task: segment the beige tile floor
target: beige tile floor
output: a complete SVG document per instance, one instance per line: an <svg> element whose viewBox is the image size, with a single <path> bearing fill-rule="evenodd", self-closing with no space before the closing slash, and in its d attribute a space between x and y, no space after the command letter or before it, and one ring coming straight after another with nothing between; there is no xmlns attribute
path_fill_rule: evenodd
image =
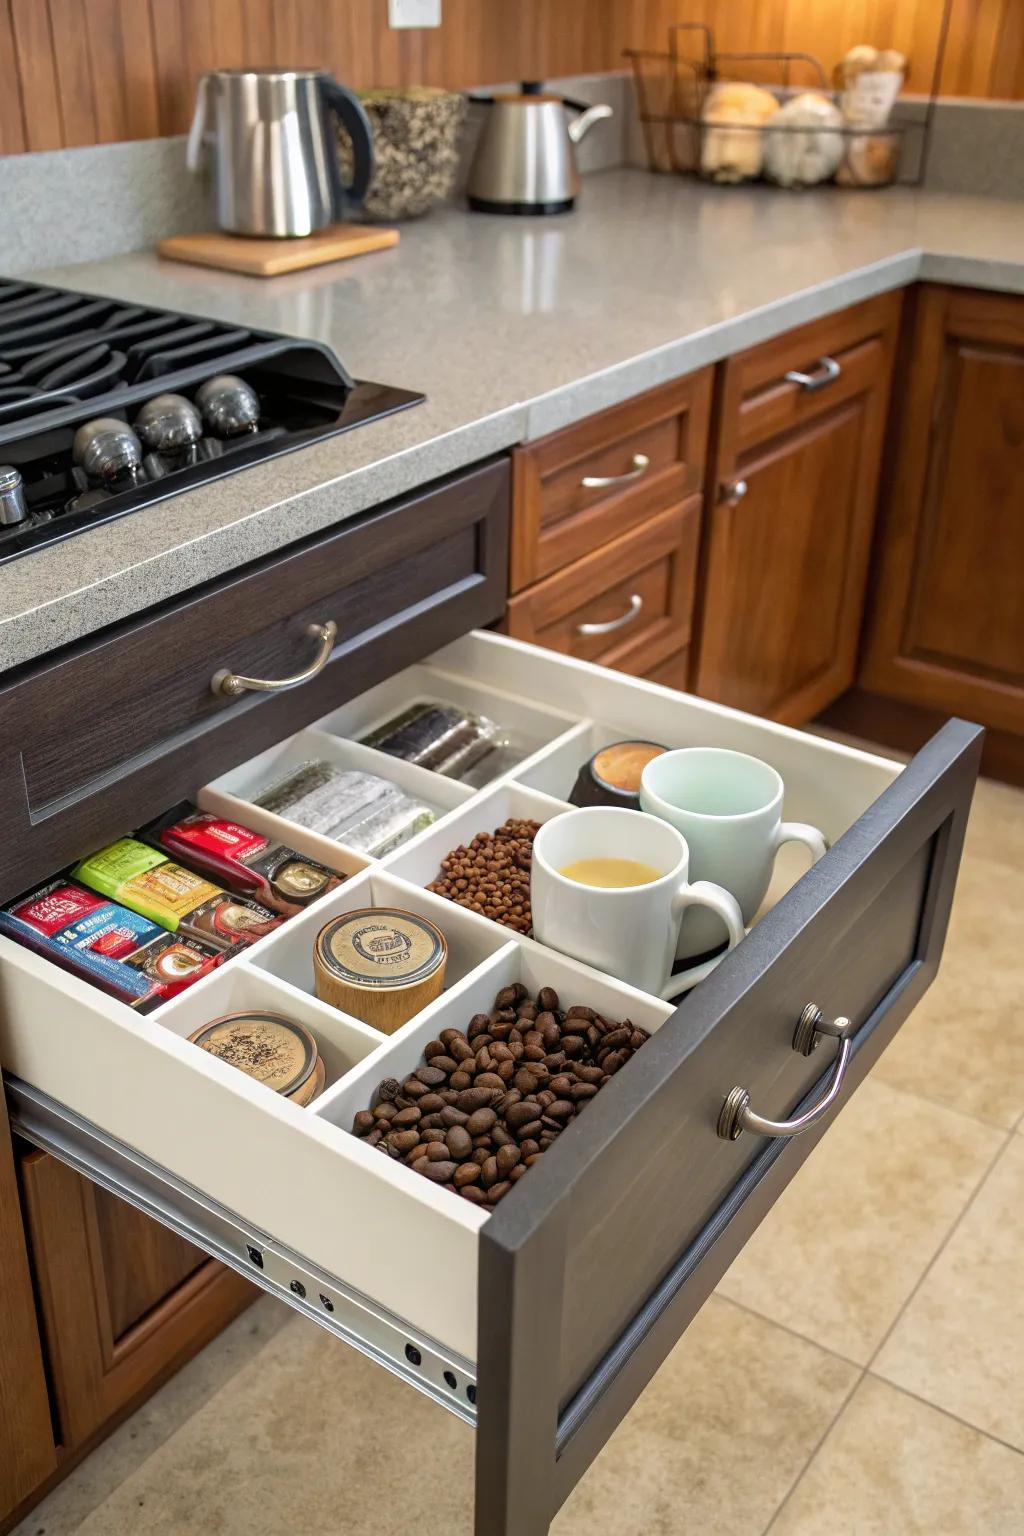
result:
<svg viewBox="0 0 1024 1536"><path fill-rule="evenodd" d="M983 782L978 791L943 970L929 995L818 1148L561 1512L555 1536L1024 1536L1024 793ZM16 1536L405 1536L410 1530L464 1536L471 1530L472 1433L339 1343L264 1298L133 1417L23 1523Z"/></svg>

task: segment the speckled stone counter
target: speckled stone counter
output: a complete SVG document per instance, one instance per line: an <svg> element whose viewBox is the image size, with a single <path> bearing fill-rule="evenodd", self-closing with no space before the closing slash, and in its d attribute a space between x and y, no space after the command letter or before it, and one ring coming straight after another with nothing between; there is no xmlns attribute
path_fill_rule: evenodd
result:
<svg viewBox="0 0 1024 1536"><path fill-rule="evenodd" d="M35 274L44 281L321 339L332 346L355 375L425 391L425 404L163 502L0 567L0 670L20 664L518 441L546 434L645 389L879 292L923 278L1024 293L1024 204L909 191L781 193L768 189L718 189L630 169L589 176L576 213L550 220L488 218L455 209L405 228L398 248L348 263L265 282L168 263L143 253Z"/></svg>

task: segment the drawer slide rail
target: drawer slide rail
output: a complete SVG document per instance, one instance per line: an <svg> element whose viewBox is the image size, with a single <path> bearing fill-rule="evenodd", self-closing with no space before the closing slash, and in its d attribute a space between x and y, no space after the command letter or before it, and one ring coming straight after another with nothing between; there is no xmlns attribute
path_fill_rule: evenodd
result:
<svg viewBox="0 0 1024 1536"><path fill-rule="evenodd" d="M476 1375L474 1366L268 1236L251 1227L227 1209L20 1079L3 1075L12 1129L19 1135L167 1227L393 1373L471 1426L476 1424Z"/></svg>

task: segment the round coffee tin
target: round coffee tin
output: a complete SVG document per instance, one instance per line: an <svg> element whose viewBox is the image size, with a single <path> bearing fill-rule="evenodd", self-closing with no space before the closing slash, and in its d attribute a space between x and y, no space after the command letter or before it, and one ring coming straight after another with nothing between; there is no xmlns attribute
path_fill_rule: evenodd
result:
<svg viewBox="0 0 1024 1536"><path fill-rule="evenodd" d="M290 1100L300 1107L304 1107L316 1099L323 1090L326 1079L326 1068L322 1057L318 1056L314 1069L298 1089L287 1095Z"/></svg>
<svg viewBox="0 0 1024 1536"><path fill-rule="evenodd" d="M596 752L581 768L569 797L570 803L582 807L606 805L638 809L641 773L648 762L667 750L663 745L642 739L629 739L612 743Z"/></svg>
<svg viewBox="0 0 1024 1536"><path fill-rule="evenodd" d="M333 1006L350 1013L384 1033L392 1033L442 992L447 952L446 939L434 924L406 910L383 908L368 908L352 911L329 921L318 934L314 949L314 971L317 996Z"/></svg>
<svg viewBox="0 0 1024 1536"><path fill-rule="evenodd" d="M312 1035L301 1024L277 1013L246 1010L221 1016L204 1025L189 1036L190 1041L280 1093L290 1096L301 1090L315 1070L319 1057L317 1045Z"/></svg>

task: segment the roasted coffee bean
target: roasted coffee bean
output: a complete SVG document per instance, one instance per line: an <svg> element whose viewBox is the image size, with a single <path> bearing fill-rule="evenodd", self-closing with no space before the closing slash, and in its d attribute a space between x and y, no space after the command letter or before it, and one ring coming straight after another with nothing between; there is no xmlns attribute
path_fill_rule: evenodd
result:
<svg viewBox="0 0 1024 1536"><path fill-rule="evenodd" d="M375 1128L364 1138L367 1144L373 1146L378 1144L382 1141L384 1133L381 1129Z"/></svg>
<svg viewBox="0 0 1024 1536"><path fill-rule="evenodd" d="M399 1113L399 1105L394 1101L385 1101L376 1105L373 1111L374 1115L379 1119L389 1120Z"/></svg>
<svg viewBox="0 0 1024 1536"><path fill-rule="evenodd" d="M450 1054L454 1054L453 1047L456 1041L465 1038L463 1032L453 1028L449 1028L440 1032L439 1039L441 1043Z"/></svg>
<svg viewBox="0 0 1024 1536"><path fill-rule="evenodd" d="M540 1148L542 1152L546 1150L552 1146L557 1138L557 1133L550 1131L544 1131L539 1140Z"/></svg>
<svg viewBox="0 0 1024 1536"><path fill-rule="evenodd" d="M416 1101L429 1091L429 1085L411 1076L403 1085L401 1094L396 1097L396 1102L401 1103L403 1099L410 1101Z"/></svg>
<svg viewBox="0 0 1024 1536"><path fill-rule="evenodd" d="M611 1048L615 1048L628 1044L632 1032L630 1027L610 1029L604 1035L602 1045Z"/></svg>
<svg viewBox="0 0 1024 1536"><path fill-rule="evenodd" d="M463 1091L470 1088L473 1080L472 1076L464 1069L452 1074L450 1084L452 1088L458 1091Z"/></svg>
<svg viewBox="0 0 1024 1536"><path fill-rule="evenodd" d="M487 1202L493 1205L497 1204L512 1187L511 1182L506 1180L494 1185L488 1190L487 1197Z"/></svg>
<svg viewBox="0 0 1024 1536"><path fill-rule="evenodd" d="M545 1047L541 1044L528 1044L524 1045L523 1058L526 1062L534 1062L543 1064L545 1055Z"/></svg>
<svg viewBox="0 0 1024 1536"><path fill-rule="evenodd" d="M471 1042L476 1036L485 1032L489 1029L491 1021L489 1015L480 1013L473 1016L467 1027L466 1033L467 1039Z"/></svg>
<svg viewBox="0 0 1024 1536"><path fill-rule="evenodd" d="M538 1109L535 1099L525 1099L521 1102L513 1105L506 1111L506 1122L509 1128L514 1131L536 1118L538 1114Z"/></svg>
<svg viewBox="0 0 1024 1536"><path fill-rule="evenodd" d="M456 1169L453 1180L456 1187L460 1189L470 1184L479 1182L481 1174L479 1165L471 1161L463 1163Z"/></svg>
<svg viewBox="0 0 1024 1536"><path fill-rule="evenodd" d="M538 1090L538 1077L529 1067L524 1065L516 1072L512 1083L525 1095L529 1095Z"/></svg>
<svg viewBox="0 0 1024 1536"><path fill-rule="evenodd" d="M573 1005L566 1011L566 1019L573 1019L577 1018L584 1019L590 1022L594 1021L597 1015L595 1010L585 1005Z"/></svg>
<svg viewBox="0 0 1024 1536"><path fill-rule="evenodd" d="M401 1085L397 1079L391 1078L385 1078L380 1084L377 1091L378 1097L382 1100L391 1100L395 1098L401 1090Z"/></svg>
<svg viewBox="0 0 1024 1536"><path fill-rule="evenodd" d="M561 1121L553 1118L546 1114L542 1118L542 1125L546 1131L559 1131L562 1127Z"/></svg>
<svg viewBox="0 0 1024 1536"><path fill-rule="evenodd" d="M447 1076L458 1069L458 1065L457 1060L446 1054L433 1057L430 1062L431 1068L443 1071Z"/></svg>
<svg viewBox="0 0 1024 1536"><path fill-rule="evenodd" d="M475 1054L472 1046L464 1036L460 1036L451 1041L449 1048L450 1055L458 1062L473 1058Z"/></svg>
<svg viewBox="0 0 1024 1536"><path fill-rule="evenodd" d="M483 1164L481 1170L481 1180L485 1188L490 1188L498 1181L499 1175L496 1157L490 1156Z"/></svg>
<svg viewBox="0 0 1024 1536"><path fill-rule="evenodd" d="M447 1183L453 1176L457 1165L451 1161L427 1161L425 1165L421 1163L414 1165L417 1171L421 1172L429 1179L437 1183Z"/></svg>
<svg viewBox="0 0 1024 1536"><path fill-rule="evenodd" d="M511 1134L505 1127L500 1124L496 1124L489 1134L492 1142L495 1147L500 1147L513 1142L513 1138Z"/></svg>
<svg viewBox="0 0 1024 1536"><path fill-rule="evenodd" d="M594 1024L588 1028L586 1037L589 1048L593 1052L597 1051L601 1044L602 1038L600 1030Z"/></svg>
<svg viewBox="0 0 1024 1536"><path fill-rule="evenodd" d="M364 1110L359 1112L354 1116L353 1127L353 1133L359 1136L363 1136L373 1129L374 1123L374 1115L369 1111Z"/></svg>
<svg viewBox="0 0 1024 1536"><path fill-rule="evenodd" d="M610 1051L601 1063L604 1068L605 1072L612 1075L620 1069L626 1059L620 1051Z"/></svg>
<svg viewBox="0 0 1024 1536"><path fill-rule="evenodd" d="M573 1102L564 1098L560 1098L548 1106L547 1112L549 1117L557 1121L567 1121L573 1117L575 1110Z"/></svg>
<svg viewBox="0 0 1024 1536"><path fill-rule="evenodd" d="M497 1063L497 1075L506 1086L512 1079L516 1070L516 1063L512 1060L506 1060Z"/></svg>
<svg viewBox="0 0 1024 1536"><path fill-rule="evenodd" d="M442 1124L447 1127L467 1125L469 1117L465 1112L458 1109L452 1105L448 1105L441 1112Z"/></svg>
<svg viewBox="0 0 1024 1536"><path fill-rule="evenodd" d="M518 1041L510 1040L509 1048L514 1061L518 1062L523 1059L525 1048L522 1041Z"/></svg>
<svg viewBox="0 0 1024 1536"><path fill-rule="evenodd" d="M509 1171L509 1180L514 1183L520 1178L524 1176L527 1171L526 1166L521 1163Z"/></svg>
<svg viewBox="0 0 1024 1536"><path fill-rule="evenodd" d="M440 1112L435 1112L422 1117L419 1123L420 1131L442 1126L442 1122Z"/></svg>
<svg viewBox="0 0 1024 1536"><path fill-rule="evenodd" d="M417 1106L411 1106L399 1111L393 1118L392 1122L396 1127L405 1128L416 1124L422 1119L422 1112Z"/></svg>
<svg viewBox="0 0 1024 1536"><path fill-rule="evenodd" d="M470 1184L463 1187L459 1188L459 1194L471 1203L478 1204L486 1203L486 1195L482 1188L477 1184Z"/></svg>
<svg viewBox="0 0 1024 1536"><path fill-rule="evenodd" d="M445 1106L445 1100L437 1093L427 1093L416 1102L422 1114L429 1114L442 1110Z"/></svg>
<svg viewBox="0 0 1024 1536"><path fill-rule="evenodd" d="M474 1150L471 1160L479 1166L482 1166L492 1154L487 1147L479 1147Z"/></svg>
<svg viewBox="0 0 1024 1536"><path fill-rule="evenodd" d="M525 1159L525 1167L529 1168L536 1164L543 1156L543 1150L539 1150Z"/></svg>
<svg viewBox="0 0 1024 1536"><path fill-rule="evenodd" d="M485 1087L472 1086L460 1092L456 1103L458 1108L472 1114L476 1109L491 1106L491 1090Z"/></svg>
<svg viewBox="0 0 1024 1536"><path fill-rule="evenodd" d="M423 1052L425 1059L429 1062L436 1056L445 1054L446 1049L443 1043L439 1040L431 1040L426 1045Z"/></svg>
<svg viewBox="0 0 1024 1536"><path fill-rule="evenodd" d="M395 1131L390 1132L386 1138L387 1144L401 1154L407 1153L419 1143L419 1132L415 1129Z"/></svg>
<svg viewBox="0 0 1024 1536"><path fill-rule="evenodd" d="M553 1074L557 1074L563 1070L567 1064L567 1058L564 1050L557 1050L559 1051L547 1054L544 1059L544 1066Z"/></svg>
<svg viewBox="0 0 1024 1536"><path fill-rule="evenodd" d="M520 1161L522 1156L520 1149L514 1144L510 1143L500 1147L496 1155L496 1161L499 1172L502 1176L506 1176Z"/></svg>
<svg viewBox="0 0 1024 1536"><path fill-rule="evenodd" d="M473 1145L475 1150L484 1149L489 1153L493 1150L490 1133L486 1133L473 1138Z"/></svg>
<svg viewBox="0 0 1024 1536"><path fill-rule="evenodd" d="M454 1104L457 1098L457 1090L452 1089L450 1086L438 1090L438 1096L441 1100L444 1106L450 1106Z"/></svg>
<svg viewBox="0 0 1024 1536"><path fill-rule="evenodd" d="M541 1119L537 1118L527 1123L515 1132L517 1139L521 1142L527 1139L535 1138L542 1141L541 1133L543 1128Z"/></svg>
<svg viewBox="0 0 1024 1536"><path fill-rule="evenodd" d="M471 1137L487 1134L496 1125L497 1117L495 1110L489 1107L483 1107L473 1112L465 1123L465 1127Z"/></svg>
<svg viewBox="0 0 1024 1536"><path fill-rule="evenodd" d="M444 1142L448 1130L442 1126L436 1126L424 1127L421 1121L420 1126L414 1128L417 1132L421 1144Z"/></svg>
<svg viewBox="0 0 1024 1536"><path fill-rule="evenodd" d="M516 1005L528 998L527 988L521 982L515 982L501 989L495 999L495 1008L500 1009Z"/></svg>
<svg viewBox="0 0 1024 1536"><path fill-rule="evenodd" d="M492 1044L506 1041L511 1034L513 1026L508 1022L497 1020L491 1024L490 1033Z"/></svg>
<svg viewBox="0 0 1024 1536"><path fill-rule="evenodd" d="M561 1040L561 1030L553 1015L549 1013L539 1015L537 1022L544 1043L549 1050L556 1048Z"/></svg>
<svg viewBox="0 0 1024 1536"><path fill-rule="evenodd" d="M558 1095L548 1087L537 1093L536 1098L538 1104L544 1109L557 1100Z"/></svg>
<svg viewBox="0 0 1024 1536"><path fill-rule="evenodd" d="M420 1082L428 1087L436 1087L444 1083L447 1074L439 1068L427 1065L417 1068L414 1075Z"/></svg>
<svg viewBox="0 0 1024 1536"><path fill-rule="evenodd" d="M514 1008L510 1005L505 1007L497 1008L491 1018L495 1021L507 1022L511 1025L516 1023L517 1015Z"/></svg>
<svg viewBox="0 0 1024 1536"><path fill-rule="evenodd" d="M536 1003L529 1001L524 1001L517 1006L516 1011L517 1018L525 1020L535 1020L539 1011Z"/></svg>
<svg viewBox="0 0 1024 1536"><path fill-rule="evenodd" d="M448 1151L446 1141L443 1136L442 1139L437 1141L430 1141L426 1147L426 1155L429 1160L433 1162L444 1161L448 1159Z"/></svg>
<svg viewBox="0 0 1024 1536"><path fill-rule="evenodd" d="M563 1037L562 1046L566 1056L574 1059L582 1056L587 1048L585 1040L579 1036L567 1035Z"/></svg>
<svg viewBox="0 0 1024 1536"><path fill-rule="evenodd" d="M495 1091L502 1097L506 1091L506 1085L503 1079L496 1073L488 1071L478 1074L474 1081L474 1087L481 1089L485 1088Z"/></svg>
<svg viewBox="0 0 1024 1536"><path fill-rule="evenodd" d="M600 1085L605 1075L601 1068L591 1064L579 1063L574 1063L572 1068L573 1076L581 1081Z"/></svg>
<svg viewBox="0 0 1024 1536"><path fill-rule="evenodd" d="M431 1165L425 1155L420 1155L415 1158L410 1165L416 1173L425 1174Z"/></svg>
<svg viewBox="0 0 1024 1536"><path fill-rule="evenodd" d="M537 1141L531 1138L527 1138L520 1142L520 1150L523 1160L527 1159L539 1151L539 1145Z"/></svg>
<svg viewBox="0 0 1024 1536"><path fill-rule="evenodd" d="M473 1150L473 1142L471 1136L464 1127L454 1126L447 1131L446 1144L451 1157L457 1162L461 1162L470 1157Z"/></svg>
<svg viewBox="0 0 1024 1536"><path fill-rule="evenodd" d="M631 1049L635 1051L640 1049L642 1045L651 1037L646 1031L641 1028L634 1027L631 1033L629 1042Z"/></svg>
<svg viewBox="0 0 1024 1536"><path fill-rule="evenodd" d="M578 1082L573 1084L569 1092L569 1096L573 1101L578 1103L596 1095L598 1091L598 1087L596 1084L587 1082Z"/></svg>
<svg viewBox="0 0 1024 1536"><path fill-rule="evenodd" d="M549 1085L549 1090L558 1098L563 1098L568 1096L575 1080L567 1075L558 1075L553 1077Z"/></svg>
<svg viewBox="0 0 1024 1536"><path fill-rule="evenodd" d="M579 1017L567 1018L562 1024L561 1036L563 1048L567 1048L569 1040L577 1038L586 1039L588 1030L592 1028L591 1022Z"/></svg>
<svg viewBox="0 0 1024 1536"><path fill-rule="evenodd" d="M477 1049L475 1057L475 1068L477 1073L489 1071L493 1064L493 1058L491 1057L489 1045L482 1045Z"/></svg>

